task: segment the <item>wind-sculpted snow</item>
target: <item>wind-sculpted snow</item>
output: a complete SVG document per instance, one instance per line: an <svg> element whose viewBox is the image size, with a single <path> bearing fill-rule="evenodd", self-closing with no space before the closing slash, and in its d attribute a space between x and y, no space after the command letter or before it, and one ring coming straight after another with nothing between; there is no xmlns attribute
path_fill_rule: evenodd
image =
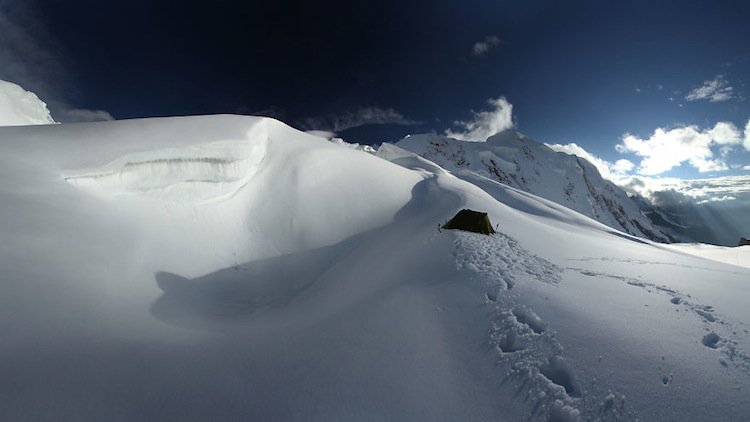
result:
<svg viewBox="0 0 750 422"><path fill-rule="evenodd" d="M700 258L705 253L728 262L745 258L725 250L684 249L632 237L563 206L481 176L446 171L435 163L397 148L381 148L375 156L308 135L271 119L234 116L205 116L0 129L0 420L321 420L601 421L634 420L744 420L750 409L749 269ZM438 229L463 207L486 212L499 233L489 236Z"/></svg>
<svg viewBox="0 0 750 422"><path fill-rule="evenodd" d="M26 90L19 85L6 81L0 80L0 126L50 125L55 123L51 116L46 104L34 93Z"/></svg>
<svg viewBox="0 0 750 422"><path fill-rule="evenodd" d="M66 175L65 180L81 189L102 195L140 195L168 201L200 203L224 199L234 195L249 182L258 171L265 156L266 140L261 139L254 142L235 142L213 143L181 150L175 149L128 155L98 170L91 170L82 174Z"/></svg>

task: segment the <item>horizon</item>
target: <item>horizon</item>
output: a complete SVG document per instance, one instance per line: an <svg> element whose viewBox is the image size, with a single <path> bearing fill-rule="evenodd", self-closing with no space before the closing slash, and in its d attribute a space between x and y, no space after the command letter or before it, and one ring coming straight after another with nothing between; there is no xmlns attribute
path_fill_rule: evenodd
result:
<svg viewBox="0 0 750 422"><path fill-rule="evenodd" d="M510 126L539 142L591 160L604 176L623 186L634 178L654 189L668 181L750 176L750 107L747 75L750 70L749 28L744 25L750 6L740 2L695 1L652 4L641 2L603 6L593 1L579 1L567 8L550 1L532 5L437 2L428 7L336 2L317 7L294 1L276 4L225 2L211 8L198 1L187 1L177 9L164 2L109 2L105 7L89 1L67 4L46 0L1 0L1 5L0 78L21 85L46 101L56 121L65 122L222 113L272 116L302 130L332 131L347 141L368 144L397 141L409 133L435 133L477 141Z"/></svg>

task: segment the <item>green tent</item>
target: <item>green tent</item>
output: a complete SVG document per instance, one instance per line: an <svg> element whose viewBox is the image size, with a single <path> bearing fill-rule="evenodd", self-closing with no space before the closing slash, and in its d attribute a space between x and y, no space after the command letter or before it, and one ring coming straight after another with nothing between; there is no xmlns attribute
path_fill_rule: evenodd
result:
<svg viewBox="0 0 750 422"><path fill-rule="evenodd" d="M455 229L479 233L487 235L495 233L487 213L475 211L468 209L464 209L459 212L452 219L441 227L445 229Z"/></svg>

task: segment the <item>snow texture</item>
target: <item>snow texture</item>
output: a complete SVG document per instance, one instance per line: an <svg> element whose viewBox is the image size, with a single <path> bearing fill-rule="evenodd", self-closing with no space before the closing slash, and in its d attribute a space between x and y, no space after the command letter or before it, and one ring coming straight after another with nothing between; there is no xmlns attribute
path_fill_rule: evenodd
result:
<svg viewBox="0 0 750 422"><path fill-rule="evenodd" d="M517 421L744 420L750 409L750 307L750 270L747 255L735 256L732 266L721 257L732 251L659 244L616 230L574 210L475 173L445 168L396 146L383 146L373 155L295 130L273 119L238 116L203 116L64 125L0 128L0 374L0 420L484 420ZM486 211L499 233L489 236L438 228L462 208Z"/></svg>
<svg viewBox="0 0 750 422"><path fill-rule="evenodd" d="M7 81L0 80L0 126L46 125L55 123L51 116L46 104L37 97L37 95L24 89L18 85Z"/></svg>
<svg viewBox="0 0 750 422"><path fill-rule="evenodd" d="M470 173L497 181L558 203L624 232L662 242L671 241L670 237L652 224L650 220L642 214L640 208L621 188L602 178L597 169L583 158L554 151L545 145L536 142L509 128L488 138L486 142L467 142L431 134L408 136L397 143L399 147L413 152L458 175Z"/></svg>

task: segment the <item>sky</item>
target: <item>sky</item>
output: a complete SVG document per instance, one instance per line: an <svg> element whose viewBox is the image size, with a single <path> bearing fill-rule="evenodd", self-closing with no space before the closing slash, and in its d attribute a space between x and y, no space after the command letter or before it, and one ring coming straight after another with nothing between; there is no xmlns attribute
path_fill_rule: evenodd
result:
<svg viewBox="0 0 750 422"><path fill-rule="evenodd" d="M462 138L479 138L512 126L534 140L599 160L600 171L624 184L639 180L707 179L750 175L750 86L750 3L741 1L534 1L322 1L122 1L0 0L0 79L18 83L47 102L56 120L65 122L199 114L232 113L273 116L299 129L332 131L348 140L366 143L393 142L410 133L435 132Z"/></svg>

